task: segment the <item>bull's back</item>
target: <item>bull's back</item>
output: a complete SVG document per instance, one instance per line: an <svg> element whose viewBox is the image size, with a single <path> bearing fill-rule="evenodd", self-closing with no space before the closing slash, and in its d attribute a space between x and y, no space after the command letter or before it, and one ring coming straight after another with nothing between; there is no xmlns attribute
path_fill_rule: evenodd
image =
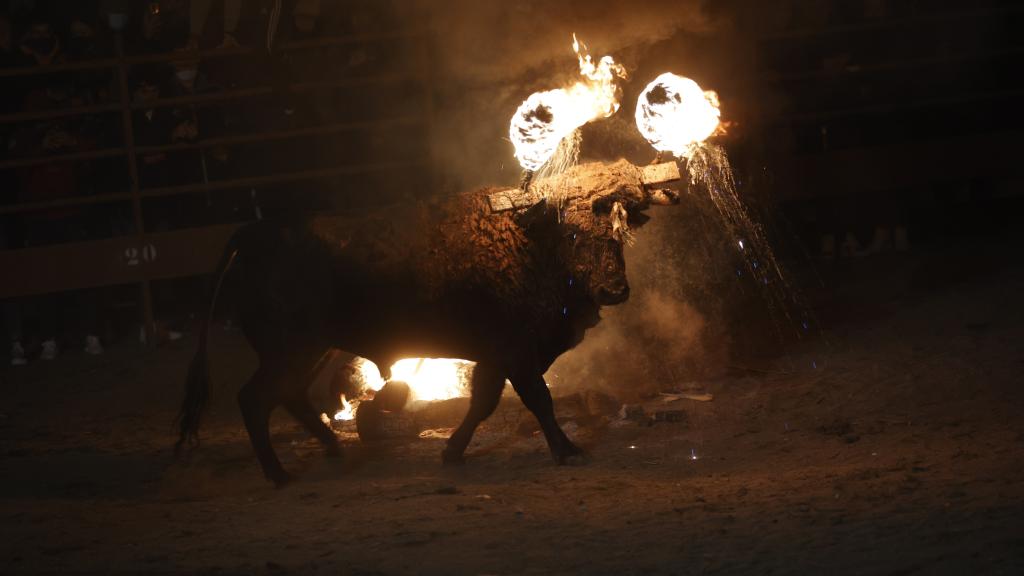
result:
<svg viewBox="0 0 1024 576"><path fill-rule="evenodd" d="M285 223L265 221L250 225L239 233L242 275L241 323L256 348L286 346L295 341L329 339L332 345L367 357L400 356L450 356L476 360L506 345L508 331L497 328L509 321L502 317L494 288L451 272L443 262L452 256L444 241L445 219L452 210L430 210L415 206L352 217L320 214Z"/></svg>

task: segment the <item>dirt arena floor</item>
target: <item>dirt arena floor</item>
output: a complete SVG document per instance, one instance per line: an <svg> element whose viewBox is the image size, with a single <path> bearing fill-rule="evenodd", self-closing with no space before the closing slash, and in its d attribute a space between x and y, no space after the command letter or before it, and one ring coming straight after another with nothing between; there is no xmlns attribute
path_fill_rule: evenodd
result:
<svg viewBox="0 0 1024 576"><path fill-rule="evenodd" d="M438 458L444 440L418 439L368 447L347 435L345 461L325 460L319 447L283 415L274 418L277 453L300 480L278 491L261 477L233 399L255 360L237 332L213 331L214 406L203 427L204 444L186 463L174 461L172 423L194 339L148 351L128 343L113 346L102 358L70 352L57 361L4 370L0 414L0 573L416 574L1024 574L1024 272L1004 266L1013 253L978 258L979 251L965 250L867 259L823 269L828 299L818 295L827 338L790 348L787 356L699 384L714 400L676 402L685 419L648 425L570 411L572 400L559 404L570 434L589 450L589 464L557 468L515 397L509 397L477 435L465 466L445 469Z"/></svg>

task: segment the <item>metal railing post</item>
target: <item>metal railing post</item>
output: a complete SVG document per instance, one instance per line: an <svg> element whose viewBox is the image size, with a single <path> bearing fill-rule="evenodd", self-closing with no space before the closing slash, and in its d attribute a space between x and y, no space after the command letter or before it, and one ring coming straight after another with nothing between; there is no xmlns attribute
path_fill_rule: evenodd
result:
<svg viewBox="0 0 1024 576"><path fill-rule="evenodd" d="M140 186L132 118L131 98L128 81L128 64L125 57L123 34L116 31L115 36L116 55L118 62L117 67L124 145L126 151L130 178L132 207L136 234L140 247L144 245L145 233L140 191ZM151 285L147 277L140 283L142 326L147 345L152 346L156 345Z"/></svg>

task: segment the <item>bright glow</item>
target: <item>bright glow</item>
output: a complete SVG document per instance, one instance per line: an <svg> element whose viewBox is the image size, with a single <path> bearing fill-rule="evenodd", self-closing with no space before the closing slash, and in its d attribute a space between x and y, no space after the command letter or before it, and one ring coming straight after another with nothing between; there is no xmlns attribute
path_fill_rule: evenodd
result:
<svg viewBox="0 0 1024 576"><path fill-rule="evenodd" d="M419 358L408 358L396 362L391 368L391 379L407 383L410 388L410 402L440 400L468 396L469 381L474 363L457 359ZM357 369L367 388L376 391L380 390L385 384L376 365L371 361L361 358L356 361Z"/></svg>
<svg viewBox="0 0 1024 576"><path fill-rule="evenodd" d="M342 409L336 412L332 418L336 421L347 421L355 419L354 406L343 397L341 399Z"/></svg>
<svg viewBox="0 0 1024 576"><path fill-rule="evenodd" d="M531 94L519 107L511 120L509 134L515 149L515 156L524 169L535 171L541 168L552 156L563 139L588 122L609 116L619 109L619 90L614 78L627 78L626 70L609 56L604 56L595 64L584 45L573 34L573 49L579 60L580 73L583 78L568 87Z"/></svg>
<svg viewBox="0 0 1024 576"><path fill-rule="evenodd" d="M430 401L448 399L467 395L469 371L466 369L472 364L466 361L454 359L405 359L399 361L392 366L392 379L408 383L411 390L411 400Z"/></svg>
<svg viewBox="0 0 1024 576"><path fill-rule="evenodd" d="M690 79L670 73L664 73L649 84L640 95L635 114L636 123L640 132L657 151L669 152L678 157L689 158L694 145L704 141L718 129L720 124L720 114L718 97L714 91L703 91L697 83Z"/></svg>

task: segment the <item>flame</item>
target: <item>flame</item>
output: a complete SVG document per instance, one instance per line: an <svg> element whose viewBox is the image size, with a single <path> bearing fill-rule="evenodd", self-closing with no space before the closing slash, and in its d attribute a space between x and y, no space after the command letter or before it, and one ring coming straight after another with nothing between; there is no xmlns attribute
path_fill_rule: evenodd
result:
<svg viewBox="0 0 1024 576"><path fill-rule="evenodd" d="M394 363L391 368L391 380L404 382L409 385L410 395L408 409L415 409L415 403L419 403L468 396L473 362L457 359L433 358L407 358ZM377 392L386 384L376 364L364 358L355 358L356 375L365 391ZM335 421L349 421L354 419L356 410L359 404L365 397L350 400L342 396L340 400L343 407L332 416Z"/></svg>
<svg viewBox="0 0 1024 576"><path fill-rule="evenodd" d="M610 116L619 109L619 89L614 79L628 77L624 68L609 56L604 56L595 64L586 49L573 34L573 49L578 58L580 73L583 78L566 88L533 93L521 104L512 118L509 131L510 138L515 148L515 156L525 170L537 171L550 159L563 139L585 124L593 120Z"/></svg>
<svg viewBox="0 0 1024 576"><path fill-rule="evenodd" d="M648 85L640 95L635 114L638 129L657 151L669 152L678 157L689 158L695 144L701 143L720 129L720 114L718 95L713 91L703 91L697 83L690 79L671 73L663 73Z"/></svg>
<svg viewBox="0 0 1024 576"><path fill-rule="evenodd" d="M332 418L336 421L349 421L354 419L355 417L354 405L347 400L343 395L341 398L342 409L336 412Z"/></svg>
<svg viewBox="0 0 1024 576"><path fill-rule="evenodd" d="M467 396L472 368L475 364L466 360L438 358L410 358L397 361L391 368L391 380L406 382L410 388L410 403L434 401ZM355 364L357 375L367 390L375 392L380 390L386 383L375 364L365 358L357 358ZM356 399L351 405L342 397L342 408L334 416L334 420L351 420L354 416L354 410L358 403Z"/></svg>
<svg viewBox="0 0 1024 576"><path fill-rule="evenodd" d="M430 401L448 399L467 395L470 363L466 361L454 359L412 358L398 361L391 368L392 379L405 382L410 386L411 401Z"/></svg>

